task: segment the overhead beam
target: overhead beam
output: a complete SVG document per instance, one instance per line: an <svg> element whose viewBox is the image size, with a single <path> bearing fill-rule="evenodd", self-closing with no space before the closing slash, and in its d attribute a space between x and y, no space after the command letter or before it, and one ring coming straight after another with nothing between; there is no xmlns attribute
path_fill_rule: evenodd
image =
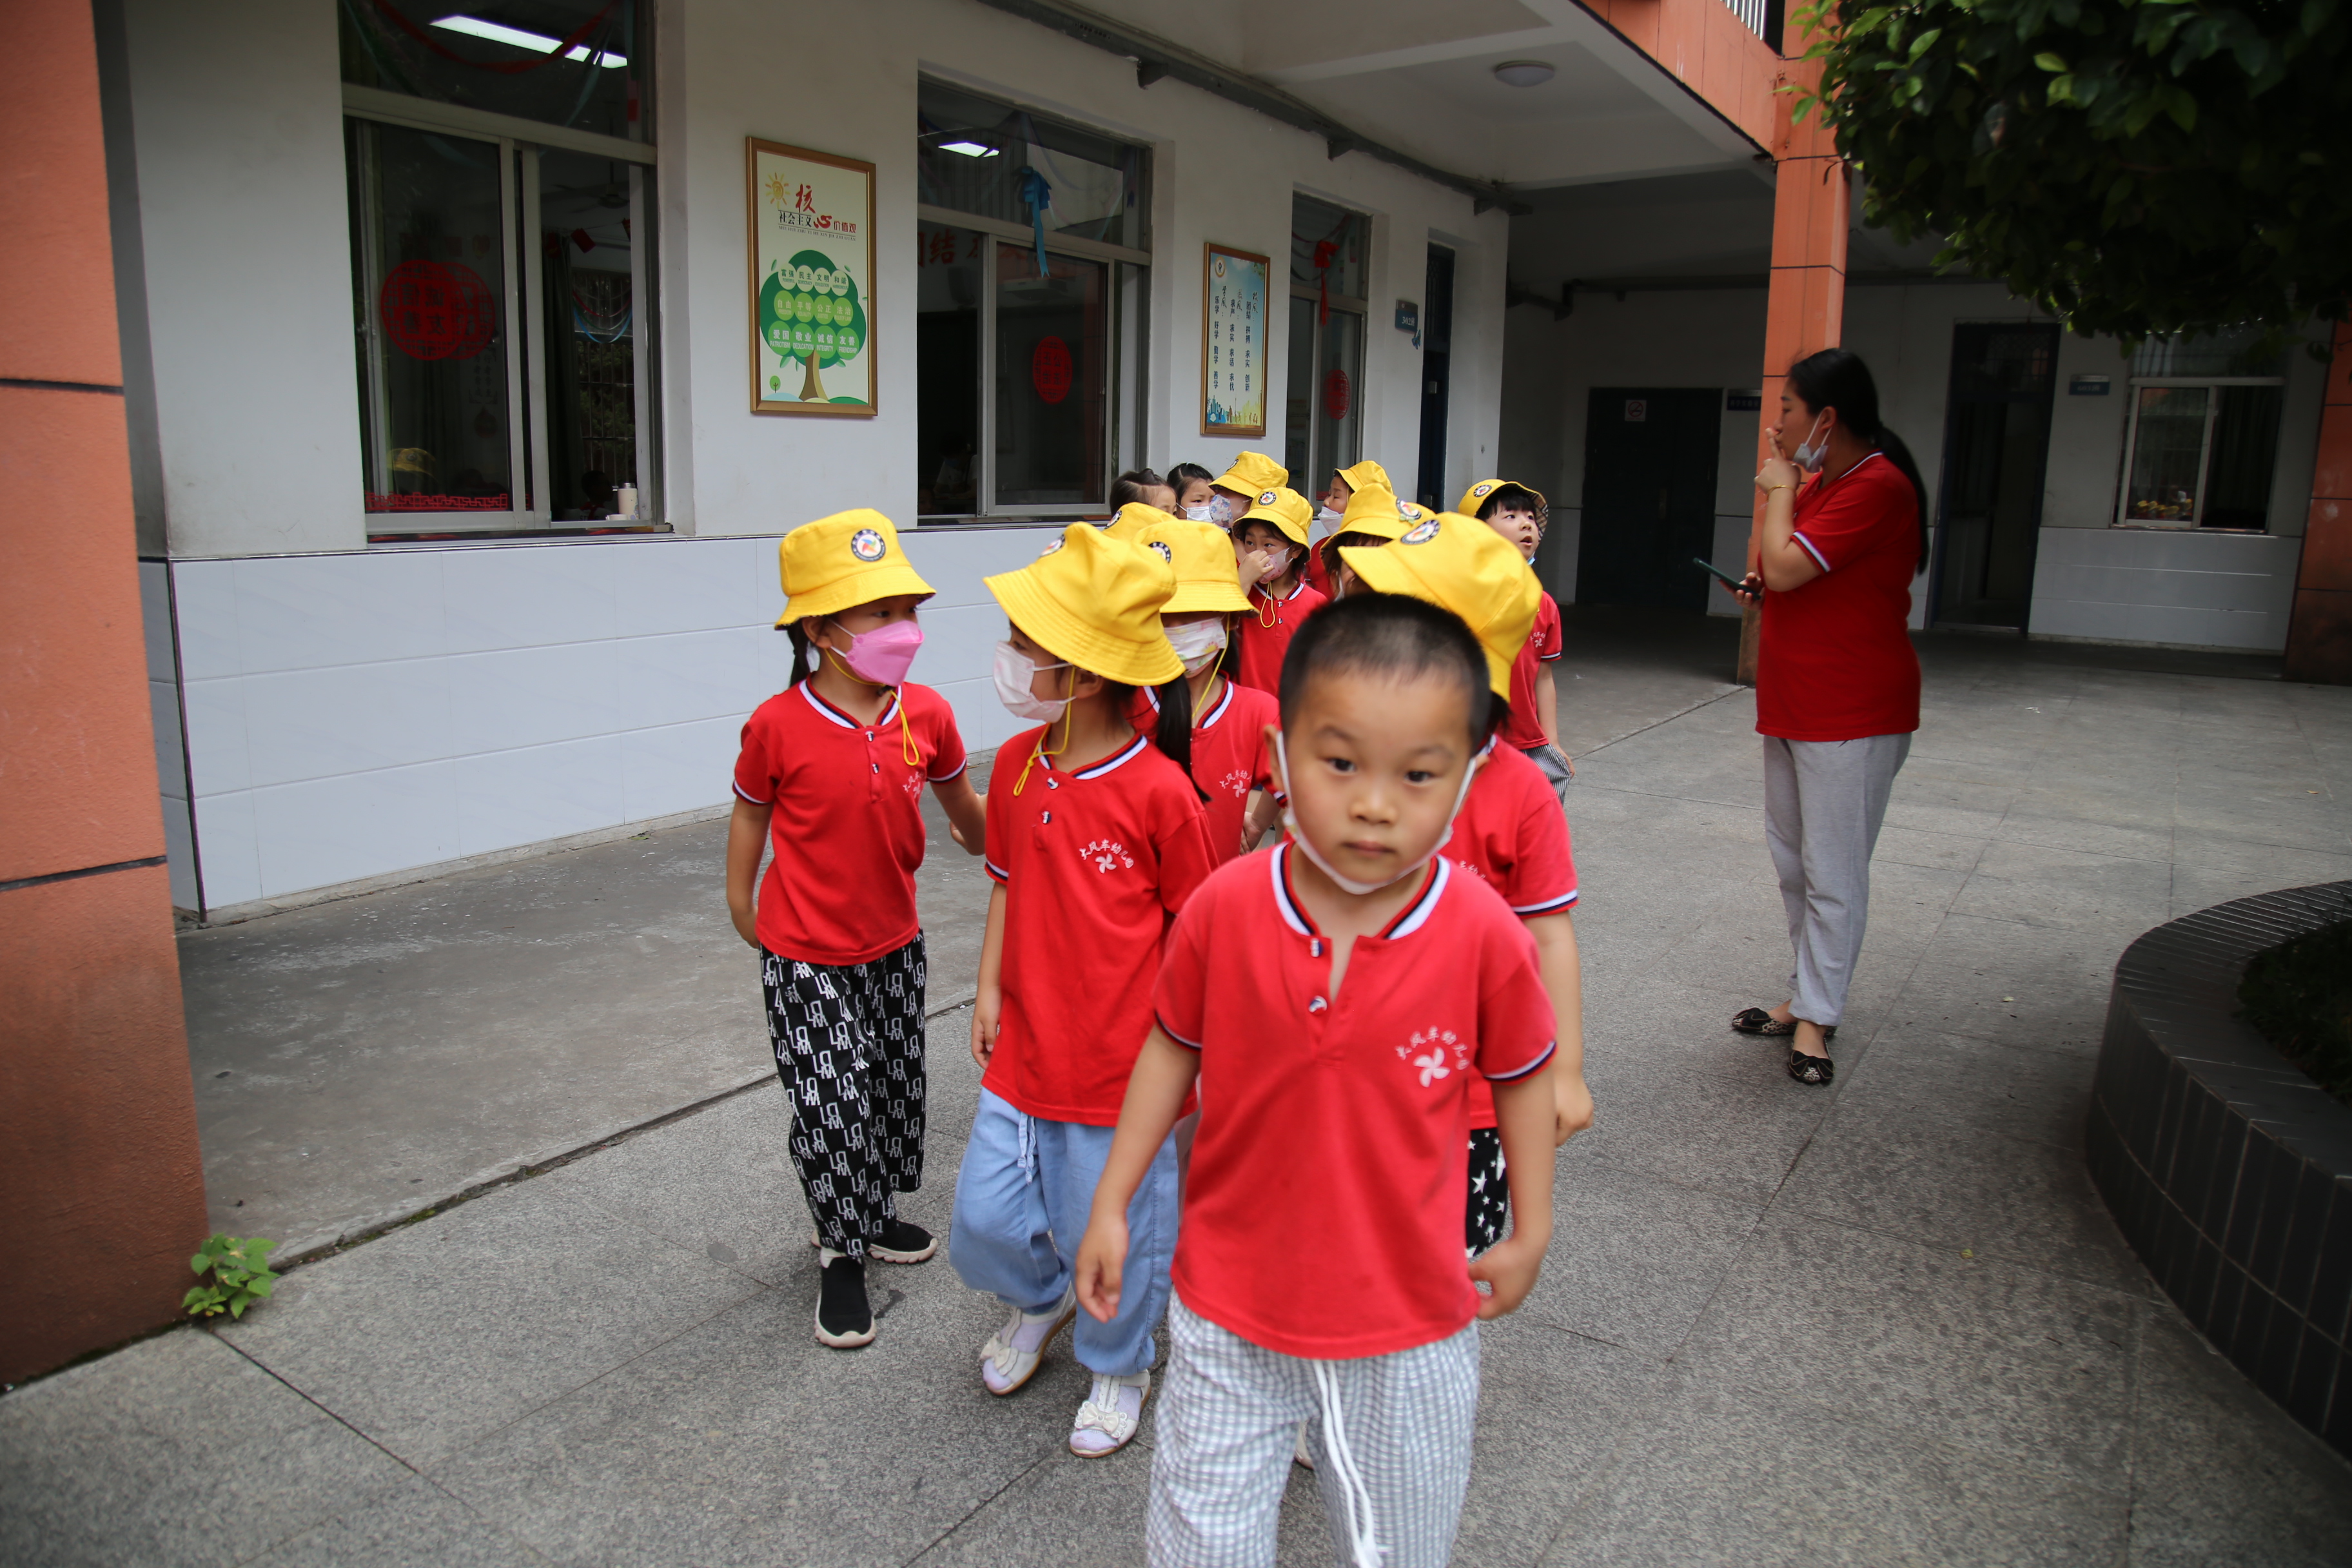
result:
<svg viewBox="0 0 2352 1568"><path fill-rule="evenodd" d="M1284 90L1171 42L1137 29L1066 0L976 0L980 4L1024 19L1134 63L1140 88L1167 78L1180 80L1324 140L1330 158L1357 151L1442 186L1465 194L1477 203L1522 216L1534 210L1502 184L1442 169L1360 133Z"/></svg>

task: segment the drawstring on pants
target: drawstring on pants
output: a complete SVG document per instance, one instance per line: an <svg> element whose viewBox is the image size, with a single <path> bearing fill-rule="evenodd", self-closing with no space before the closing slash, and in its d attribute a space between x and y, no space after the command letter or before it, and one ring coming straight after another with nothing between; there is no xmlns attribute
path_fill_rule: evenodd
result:
<svg viewBox="0 0 2352 1568"><path fill-rule="evenodd" d="M1347 1513L1349 1536L1354 1568L1381 1568L1382 1550L1377 1540L1377 1530L1370 1491L1353 1458L1343 1423L1336 1370L1327 1362L1310 1361L1323 1416L1326 1451L1333 1478L1339 1483Z"/></svg>
<svg viewBox="0 0 2352 1568"><path fill-rule="evenodd" d="M1015 1112L1018 1135L1016 1149L1016 1168L1026 1176L1034 1177L1038 1167L1037 1148L1034 1119L1025 1113Z"/></svg>

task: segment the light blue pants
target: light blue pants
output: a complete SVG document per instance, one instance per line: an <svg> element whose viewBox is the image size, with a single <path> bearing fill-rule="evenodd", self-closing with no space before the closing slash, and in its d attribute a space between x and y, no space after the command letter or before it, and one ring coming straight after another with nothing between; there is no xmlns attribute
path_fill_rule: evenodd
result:
<svg viewBox="0 0 2352 1568"><path fill-rule="evenodd" d="M1043 1312L1058 1301L1073 1281L1075 1257L1111 1145L1114 1129L1031 1118L983 1088L957 1183L949 1258L962 1282L1025 1312ZM1172 1139L1162 1144L1128 1210L1129 1235L1118 1315L1103 1324L1081 1309L1073 1326L1076 1359L1091 1373L1127 1376L1151 1367L1155 1358L1152 1336L1167 1303L1179 1206L1177 1166Z"/></svg>

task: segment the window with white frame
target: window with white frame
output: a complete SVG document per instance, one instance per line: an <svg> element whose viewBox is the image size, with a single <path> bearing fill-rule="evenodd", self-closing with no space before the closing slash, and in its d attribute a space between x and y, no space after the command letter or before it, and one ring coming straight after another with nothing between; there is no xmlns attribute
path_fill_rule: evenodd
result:
<svg viewBox="0 0 2352 1568"><path fill-rule="evenodd" d="M654 149L644 136L650 27L637 0L498 0L456 14L385 0L341 0L341 32L364 503L370 537L636 526L660 517L652 395L651 285Z"/></svg>
<svg viewBox="0 0 2352 1568"><path fill-rule="evenodd" d="M2118 523L2141 526L2266 531L2284 393L2278 350L2256 335L2242 334L2193 339L2152 339L2134 353Z"/></svg>
<svg viewBox="0 0 2352 1568"><path fill-rule="evenodd" d="M1370 219L1363 215L1299 195L1295 196L1289 265L1288 357L1286 405L1285 450L1293 489L1311 497L1322 494L1338 469L1351 466L1361 458L1362 383L1366 333Z"/></svg>
<svg viewBox="0 0 2352 1568"><path fill-rule="evenodd" d="M1150 268L1149 150L927 79L919 85L917 336L918 512L923 521L1100 515L1114 475L1141 457L1143 328Z"/></svg>

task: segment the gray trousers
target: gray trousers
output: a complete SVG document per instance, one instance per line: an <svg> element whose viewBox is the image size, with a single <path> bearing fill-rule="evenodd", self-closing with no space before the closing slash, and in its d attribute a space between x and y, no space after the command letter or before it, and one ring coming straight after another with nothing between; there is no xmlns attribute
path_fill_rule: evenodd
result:
<svg viewBox="0 0 2352 1568"><path fill-rule="evenodd" d="M1545 776L1564 806L1567 791L1573 778L1566 754L1559 746L1548 743L1525 749L1523 754L1529 758Z"/></svg>
<svg viewBox="0 0 2352 1568"><path fill-rule="evenodd" d="M1307 1423L1337 1562L1344 1568L1442 1568L1450 1559L1469 1475L1479 1383L1478 1330L1475 1321L1446 1339L1385 1355L1331 1362L1302 1360L1258 1346L1190 1311L1178 1298L1167 1310L1171 1352L1157 1420L1146 1542L1151 1568L1274 1568L1278 1515L1297 1434Z"/></svg>
<svg viewBox="0 0 2352 1568"><path fill-rule="evenodd" d="M1767 833L1785 906L1794 959L1790 984L1793 1016L1825 1026L1839 1023L1864 936L1869 889L1869 863L1885 816L1893 781L1908 754L1912 735L1899 732L1841 742L1799 742L1767 736L1763 741Z"/></svg>

